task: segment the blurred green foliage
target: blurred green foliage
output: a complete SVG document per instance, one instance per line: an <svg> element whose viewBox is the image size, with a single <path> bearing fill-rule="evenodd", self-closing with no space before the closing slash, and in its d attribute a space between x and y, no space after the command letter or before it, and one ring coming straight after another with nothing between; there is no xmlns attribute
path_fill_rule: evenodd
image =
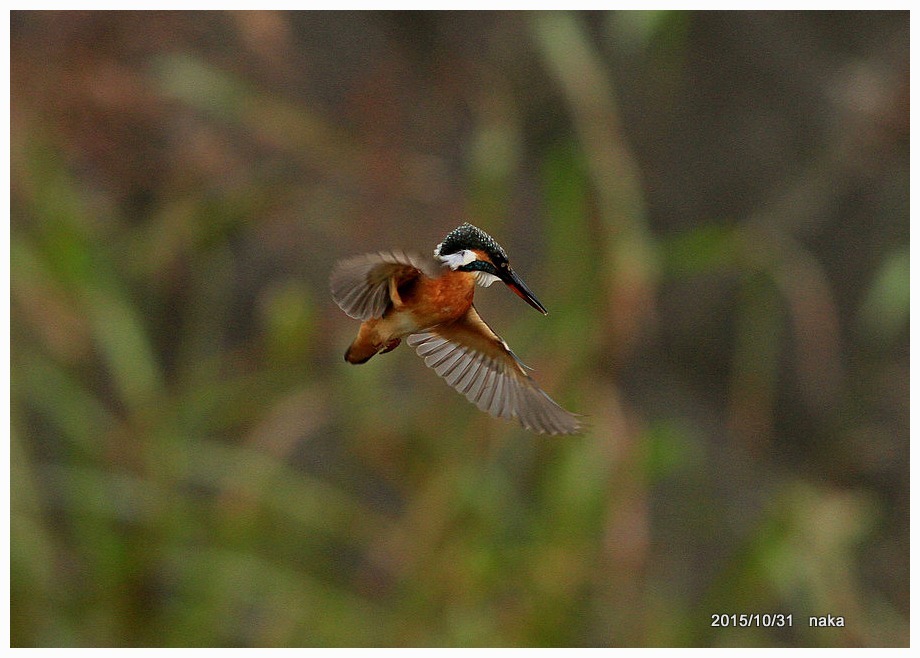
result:
<svg viewBox="0 0 920 658"><path fill-rule="evenodd" d="M908 642L908 227L907 14L641 13L12 13L11 242L11 641L14 646L906 646ZM551 313L543 319L500 290L478 292L478 307L561 404L589 415L589 430L578 438L541 438L480 413L427 371L406 347L354 369L340 360L357 327L329 300L325 278L338 257L389 247L427 250L464 219L496 236ZM711 627L711 614L792 614L793 628ZM807 617L845 615L846 629L809 629Z"/></svg>

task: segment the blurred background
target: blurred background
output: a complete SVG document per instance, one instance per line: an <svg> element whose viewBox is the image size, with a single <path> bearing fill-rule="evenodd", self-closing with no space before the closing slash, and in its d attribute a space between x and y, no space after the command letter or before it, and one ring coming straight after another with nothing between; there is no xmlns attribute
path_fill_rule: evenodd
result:
<svg viewBox="0 0 920 658"><path fill-rule="evenodd" d="M11 639L20 646L908 646L909 13L357 13L13 12L11 18ZM494 235L550 313L544 318L498 285L477 293L477 307L562 405L591 417L584 436L546 438L484 415L446 385L406 346L355 368L341 358L359 326L332 303L326 280L337 259L386 247L428 251L464 220ZM792 614L793 627L712 627L713 614ZM844 629L808 628L808 616L845 616Z"/></svg>

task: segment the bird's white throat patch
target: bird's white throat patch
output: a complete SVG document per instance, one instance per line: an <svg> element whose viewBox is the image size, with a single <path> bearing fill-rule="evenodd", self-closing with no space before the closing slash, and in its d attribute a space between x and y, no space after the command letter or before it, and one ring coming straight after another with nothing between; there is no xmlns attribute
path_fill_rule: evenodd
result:
<svg viewBox="0 0 920 658"><path fill-rule="evenodd" d="M456 270L461 266L469 264L477 259L477 255L473 251L465 249L448 255L439 255L438 252L441 245L439 245L435 250L435 256L450 267L452 270Z"/></svg>

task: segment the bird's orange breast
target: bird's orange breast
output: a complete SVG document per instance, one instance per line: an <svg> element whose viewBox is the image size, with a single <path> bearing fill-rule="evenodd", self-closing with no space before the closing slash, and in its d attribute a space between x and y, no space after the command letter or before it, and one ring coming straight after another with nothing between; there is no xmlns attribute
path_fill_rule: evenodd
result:
<svg viewBox="0 0 920 658"><path fill-rule="evenodd" d="M419 277L411 288L401 295L404 306L414 317L420 326L430 326L454 320L464 315L472 304L475 285L475 278L472 273L450 271L437 278Z"/></svg>

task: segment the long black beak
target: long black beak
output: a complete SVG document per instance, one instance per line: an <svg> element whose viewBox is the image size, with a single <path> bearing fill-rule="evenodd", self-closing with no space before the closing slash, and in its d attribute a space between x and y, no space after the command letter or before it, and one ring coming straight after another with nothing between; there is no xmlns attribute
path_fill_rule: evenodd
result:
<svg viewBox="0 0 920 658"><path fill-rule="evenodd" d="M517 274L509 267L505 268L498 268L500 273L500 277L505 284L513 291L530 305L545 315L548 313L546 309L536 298L534 294Z"/></svg>

